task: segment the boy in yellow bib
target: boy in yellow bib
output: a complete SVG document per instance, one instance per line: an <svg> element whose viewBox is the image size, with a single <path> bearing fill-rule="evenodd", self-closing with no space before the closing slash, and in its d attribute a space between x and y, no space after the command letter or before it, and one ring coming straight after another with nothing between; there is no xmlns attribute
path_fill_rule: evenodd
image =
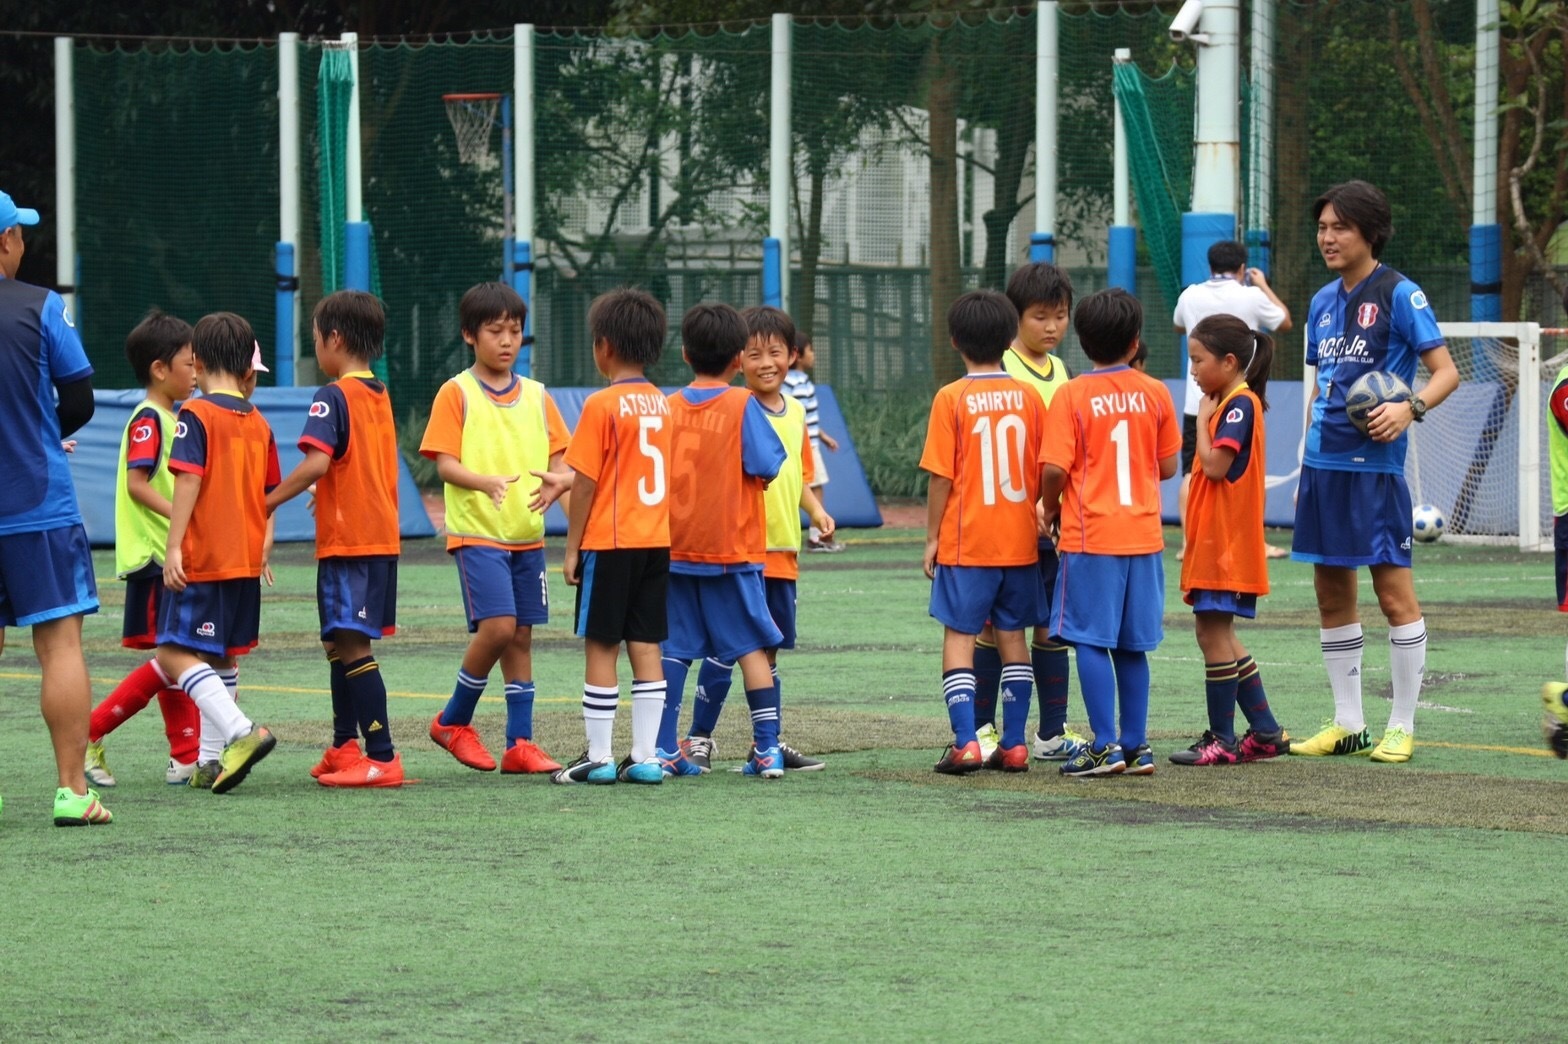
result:
<svg viewBox="0 0 1568 1044"><path fill-rule="evenodd" d="M560 412L542 384L511 372L520 347L526 307L521 297L507 285L491 281L469 289L459 304L462 336L474 351L475 365L446 382L437 394L419 452L435 461L444 485L448 550L456 561L470 638L450 701L431 723L430 737L463 764L482 771L495 770L496 762L470 723L491 671L499 660L503 671L507 711L506 746L500 769L506 773L550 773L561 767L532 741L532 627L549 620L543 515L529 508L530 493L516 483L531 471L559 471L570 436Z"/></svg>

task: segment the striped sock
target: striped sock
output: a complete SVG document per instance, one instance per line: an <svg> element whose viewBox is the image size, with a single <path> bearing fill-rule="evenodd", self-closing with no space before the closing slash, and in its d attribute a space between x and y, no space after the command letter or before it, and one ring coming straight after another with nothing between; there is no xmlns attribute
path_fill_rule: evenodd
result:
<svg viewBox="0 0 1568 1044"><path fill-rule="evenodd" d="M641 763L655 757L658 741L661 731L661 722L665 712L668 688L665 679L655 680L634 680L632 684L632 734L630 754L633 763ZM678 701L674 712L678 715Z"/></svg>
<svg viewBox="0 0 1568 1044"><path fill-rule="evenodd" d="M1013 663L1002 666L1000 681L1003 725L1001 745L1010 748L1027 743L1027 722L1031 701L1034 673L1030 663Z"/></svg>
<svg viewBox="0 0 1568 1044"><path fill-rule="evenodd" d="M954 736L954 747L961 748L977 740L974 708L975 676L973 671L960 668L942 672L942 683L951 726Z"/></svg>
<svg viewBox="0 0 1568 1044"><path fill-rule="evenodd" d="M1333 628L1320 629L1321 649L1334 697L1336 724L1353 733L1360 732L1365 726L1362 704L1361 672L1364 638L1360 622Z"/></svg>
<svg viewBox="0 0 1568 1044"><path fill-rule="evenodd" d="M751 714L754 744L759 751L779 745L779 715L778 690L773 685L764 688L746 691L746 698Z"/></svg>
<svg viewBox="0 0 1568 1044"><path fill-rule="evenodd" d="M358 731L353 705L346 686L344 677L345 671L342 663L335 651L327 654L333 723L333 746L338 747L351 740L357 739Z"/></svg>
<svg viewBox="0 0 1568 1044"><path fill-rule="evenodd" d="M604 761L612 756L612 733L619 696L618 687L603 687L584 684L583 710L589 758L596 761Z"/></svg>
<svg viewBox="0 0 1568 1044"><path fill-rule="evenodd" d="M207 664L201 663L187 669L178 680L178 684L197 705L202 714L204 747L210 733L219 750L226 744L248 733L254 724L240 711L218 672ZM214 760L217 755L215 751L212 756L203 760Z"/></svg>
<svg viewBox="0 0 1568 1044"><path fill-rule="evenodd" d="M1246 655L1237 660L1238 687L1237 701L1252 730L1261 733L1276 733L1281 729L1269 706L1258 666L1250 655Z"/></svg>
<svg viewBox="0 0 1568 1044"><path fill-rule="evenodd" d="M1414 715L1421 689L1426 655L1427 635L1423 617L1411 623L1392 627L1389 633L1391 652L1392 709L1388 726L1401 728L1408 733L1414 733Z"/></svg>
<svg viewBox="0 0 1568 1044"><path fill-rule="evenodd" d="M344 665L346 687L354 708L358 731L364 736L366 756L379 762L389 762L395 757L387 711L387 696L383 678L376 660L369 655L359 660Z"/></svg>
<svg viewBox="0 0 1568 1044"><path fill-rule="evenodd" d="M513 680L507 682L504 689L507 712L506 719L506 743L509 750L518 739L532 740L532 713L535 696L535 687L532 680Z"/></svg>
<svg viewBox="0 0 1568 1044"><path fill-rule="evenodd" d="M458 726L470 725L478 703L487 683L487 678L476 677L460 667L452 695L439 717L440 724Z"/></svg>
<svg viewBox="0 0 1568 1044"><path fill-rule="evenodd" d="M995 723L997 705L1003 670L1001 655L996 644L976 639L973 658L975 686L974 714L977 727Z"/></svg>
<svg viewBox="0 0 1568 1044"><path fill-rule="evenodd" d="M689 735L701 737L710 737L717 724L732 683L734 664L710 657L703 660L699 670Z"/></svg>
<svg viewBox="0 0 1568 1044"><path fill-rule="evenodd" d="M1235 742L1234 714L1237 700L1238 666L1236 660L1205 664L1205 692L1210 732L1232 746Z"/></svg>
<svg viewBox="0 0 1568 1044"><path fill-rule="evenodd" d="M657 731L656 744L657 749L671 755L679 749L679 718L685 684L693 661L665 656L661 661L664 677L664 689L661 716Z"/></svg>
<svg viewBox="0 0 1568 1044"><path fill-rule="evenodd" d="M1039 707L1039 719L1036 733L1042 738L1049 739L1064 734L1066 727L1069 698L1069 647L1048 641L1044 643L1032 643L1030 651L1035 686Z"/></svg>

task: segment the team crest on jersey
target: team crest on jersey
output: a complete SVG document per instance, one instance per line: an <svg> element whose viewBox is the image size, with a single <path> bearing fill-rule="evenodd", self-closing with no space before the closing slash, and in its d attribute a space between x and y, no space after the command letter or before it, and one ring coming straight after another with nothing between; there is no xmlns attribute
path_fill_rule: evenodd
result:
<svg viewBox="0 0 1568 1044"><path fill-rule="evenodd" d="M215 625L210 622L204 622L198 627L196 632L199 637L211 637L215 636Z"/></svg>
<svg viewBox="0 0 1568 1044"><path fill-rule="evenodd" d="M1424 291L1418 289L1412 293L1409 300L1413 309L1417 310L1421 310L1428 307L1428 301Z"/></svg>
<svg viewBox="0 0 1568 1044"><path fill-rule="evenodd" d="M330 412L330 407L328 403L323 401L314 401L310 406L308 412L309 416L315 418L324 418L328 416Z"/></svg>
<svg viewBox="0 0 1568 1044"><path fill-rule="evenodd" d="M188 433L188 427L186 423L182 421L177 421L175 428L175 438L184 438Z"/></svg>
<svg viewBox="0 0 1568 1044"><path fill-rule="evenodd" d="M1374 325L1377 321L1379 313L1379 306L1374 303L1363 303L1358 307L1356 319L1357 323L1361 328L1366 329Z"/></svg>
<svg viewBox="0 0 1568 1044"><path fill-rule="evenodd" d="M1332 322L1330 313L1325 312L1320 319L1317 325L1320 327L1329 327Z"/></svg>
<svg viewBox="0 0 1568 1044"><path fill-rule="evenodd" d="M1233 407L1227 413L1225 417L1225 423L1230 424L1240 423L1243 419L1244 415L1242 410L1238 407Z"/></svg>
<svg viewBox="0 0 1568 1044"><path fill-rule="evenodd" d="M62 303L62 319L68 327L74 329L75 325L70 312L69 307Z"/></svg>
<svg viewBox="0 0 1568 1044"><path fill-rule="evenodd" d="M153 431L153 426L151 422L143 422L132 429L131 441L136 444L144 443L152 437Z"/></svg>

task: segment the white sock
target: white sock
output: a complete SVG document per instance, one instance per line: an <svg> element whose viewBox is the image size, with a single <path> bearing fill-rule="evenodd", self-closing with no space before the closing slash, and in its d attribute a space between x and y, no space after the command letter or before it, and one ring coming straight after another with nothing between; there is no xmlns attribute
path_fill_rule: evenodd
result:
<svg viewBox="0 0 1568 1044"><path fill-rule="evenodd" d="M634 763L639 763L655 757L657 739L663 713L667 689L665 680L641 681L634 680L632 686L632 736L630 756Z"/></svg>
<svg viewBox="0 0 1568 1044"><path fill-rule="evenodd" d="M181 674L178 680L179 685L197 705L202 715L203 723L202 751L206 752L210 730L214 742L221 741L218 748L248 733L254 725L239 709L216 671L205 663L193 666Z"/></svg>
<svg viewBox="0 0 1568 1044"><path fill-rule="evenodd" d="M1321 649L1334 697L1336 723L1351 732L1360 732L1365 726L1362 707L1361 671L1364 640L1360 622L1338 627L1320 629Z"/></svg>
<svg viewBox="0 0 1568 1044"><path fill-rule="evenodd" d="M589 759L596 761L603 761L612 758L612 735L619 695L618 687L602 687L584 684L583 708Z"/></svg>
<svg viewBox="0 0 1568 1044"><path fill-rule="evenodd" d="M1391 663L1392 697L1393 705L1389 720L1389 728L1397 727L1412 734L1415 709L1420 695L1425 663L1427 639L1424 617L1411 623L1392 627L1389 632Z"/></svg>
<svg viewBox="0 0 1568 1044"><path fill-rule="evenodd" d="M239 673L239 668L236 666L228 669L214 668L219 678L223 683L231 698L237 702L237 696Z"/></svg>

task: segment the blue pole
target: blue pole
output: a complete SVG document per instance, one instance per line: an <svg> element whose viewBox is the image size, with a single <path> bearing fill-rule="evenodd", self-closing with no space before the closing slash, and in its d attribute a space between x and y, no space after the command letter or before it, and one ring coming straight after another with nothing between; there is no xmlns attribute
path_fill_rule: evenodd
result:
<svg viewBox="0 0 1568 1044"><path fill-rule="evenodd" d="M1182 215L1181 270L1181 280L1183 287L1206 281L1210 275L1207 251L1214 243L1235 239L1236 220L1233 214L1205 213L1186 213Z"/></svg>
<svg viewBox="0 0 1568 1044"><path fill-rule="evenodd" d="M1267 229L1257 230L1247 230L1245 242L1248 249L1248 264L1263 271L1265 275L1271 276L1272 250L1270 234Z"/></svg>
<svg viewBox="0 0 1568 1044"><path fill-rule="evenodd" d="M295 384L294 373L295 354L294 345L294 302L299 283L295 272L295 244L279 241L276 246L275 356L273 366L275 382L279 387L291 387Z"/></svg>
<svg viewBox="0 0 1568 1044"><path fill-rule="evenodd" d="M511 244L511 251L509 268L511 285L522 298L527 309L525 313L522 345L514 361L513 372L526 377L531 376L531 359L534 342L534 320L532 296L532 280L533 268L531 243L527 241L516 241Z"/></svg>
<svg viewBox="0 0 1568 1044"><path fill-rule="evenodd" d="M371 288L370 238L370 224L364 221L346 221L345 226L344 257L344 288L369 292Z"/></svg>
<svg viewBox="0 0 1568 1044"><path fill-rule="evenodd" d="M1502 321L1501 295L1502 243L1502 227L1498 224L1471 225L1469 237L1471 277L1471 320L1477 322Z"/></svg>
<svg viewBox="0 0 1568 1044"><path fill-rule="evenodd" d="M1054 262L1054 234L1047 232L1035 232L1031 234L1029 256L1031 263Z"/></svg>
<svg viewBox="0 0 1568 1044"><path fill-rule="evenodd" d="M763 242L762 295L764 305L779 308L783 308L782 277L782 244L778 237L766 237Z"/></svg>
<svg viewBox="0 0 1568 1044"><path fill-rule="evenodd" d="M1136 295L1136 228L1132 226L1112 226L1109 230L1107 276L1109 286L1121 288Z"/></svg>

